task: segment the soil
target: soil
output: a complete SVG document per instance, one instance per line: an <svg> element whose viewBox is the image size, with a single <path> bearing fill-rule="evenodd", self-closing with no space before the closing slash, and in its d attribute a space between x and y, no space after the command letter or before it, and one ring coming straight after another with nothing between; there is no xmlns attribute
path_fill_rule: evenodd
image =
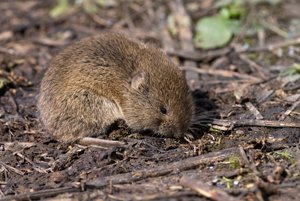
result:
<svg viewBox="0 0 300 201"><path fill-rule="evenodd" d="M192 47L190 35L197 19L217 12L211 0L199 1L147 1L128 0L118 1L111 5L104 5L97 14L89 13L79 6L73 8L67 13L59 17L53 18L49 16L49 12L55 5L55 1L12 0L0 2L0 191L0 200L188 200L297 200L300 196L300 105L300 79L294 76L282 76L282 71L300 60L299 41L283 37L276 28L281 27L285 32L297 27L291 23L299 18L300 3L296 0L287 0L276 6L265 4L256 5L255 11L261 14L260 18L272 24L257 34L247 34L247 23L244 33L235 36L225 48L206 51ZM81 38L109 31L121 32L160 47L180 66L185 67L197 66L201 71L196 73L194 68L186 73L188 81L193 80L193 93L197 106L198 124L194 125L193 136L178 140L134 133L123 127L117 127L101 138L121 142L109 146L73 144L68 145L57 142L44 129L38 118L38 111L36 105L40 81L51 58L67 45ZM178 25L178 35L172 35L167 28L167 18L172 14L179 25L181 17L189 16L192 23L187 34L184 26ZM258 48L250 50L241 50L237 48L246 43ZM270 49L268 44L281 44L275 49ZM174 7L184 9L175 12ZM183 36L187 37L187 46ZM285 44L288 39L293 42Z"/></svg>

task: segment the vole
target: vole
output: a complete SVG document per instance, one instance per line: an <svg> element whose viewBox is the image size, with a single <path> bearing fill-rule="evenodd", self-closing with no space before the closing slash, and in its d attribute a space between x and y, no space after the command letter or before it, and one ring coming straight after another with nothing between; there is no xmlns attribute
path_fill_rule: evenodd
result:
<svg viewBox="0 0 300 201"><path fill-rule="evenodd" d="M73 142L83 137L100 135L106 132L108 127L117 120L122 119L133 130L137 131L150 130L165 137L181 138L186 133L194 113L194 105L192 97L182 71L168 59L166 55L158 49L120 34L112 33L107 33L83 39L67 47L52 59L46 72L41 82L38 104L41 119L46 128L54 137L63 142Z"/></svg>

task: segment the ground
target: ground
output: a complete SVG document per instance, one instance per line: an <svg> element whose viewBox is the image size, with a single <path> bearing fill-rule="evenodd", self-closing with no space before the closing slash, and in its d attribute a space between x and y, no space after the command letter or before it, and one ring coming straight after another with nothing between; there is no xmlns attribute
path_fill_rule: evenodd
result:
<svg viewBox="0 0 300 201"><path fill-rule="evenodd" d="M193 46L194 25L199 18L217 13L212 0L199 1L140 1L134 0L114 1L113 5L105 6L96 14L87 12L78 6L61 16L55 18L49 17L49 12L55 5L56 1L0 1L0 192L0 200L59 200L218 200L298 200L300 195L300 136L299 111L300 89L297 63L300 59L299 48L299 33L295 30L300 18L298 0L287 0L273 6L267 3L249 6L249 14L243 31L233 37L230 43L218 49L204 50ZM117 128L103 138L108 141L93 141L87 144L83 142L69 145L57 142L44 129L38 118L38 111L36 105L40 81L51 58L65 46L81 38L109 31L120 32L162 48L174 62L186 72L187 80L191 87L197 107L197 124L192 135L180 140L131 133L121 128ZM248 33L249 23L256 14L266 25L258 32ZM177 26L177 33L172 35L167 26L167 16L173 16ZM183 23L184 19L191 19L191 24ZM290 36L284 33L297 33ZM292 70L286 71L290 65Z"/></svg>

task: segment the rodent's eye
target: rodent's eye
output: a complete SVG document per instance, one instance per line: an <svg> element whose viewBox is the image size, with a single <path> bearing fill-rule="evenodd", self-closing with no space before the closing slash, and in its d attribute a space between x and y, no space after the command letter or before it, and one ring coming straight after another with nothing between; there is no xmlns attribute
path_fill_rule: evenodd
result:
<svg viewBox="0 0 300 201"><path fill-rule="evenodd" d="M160 107L160 112L163 114L167 114L167 111L165 107L161 106Z"/></svg>

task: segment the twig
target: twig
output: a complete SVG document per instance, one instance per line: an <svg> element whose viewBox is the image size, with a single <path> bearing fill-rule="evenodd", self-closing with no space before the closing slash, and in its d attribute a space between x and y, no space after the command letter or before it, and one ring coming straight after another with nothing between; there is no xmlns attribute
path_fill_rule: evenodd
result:
<svg viewBox="0 0 300 201"><path fill-rule="evenodd" d="M40 173L49 173L50 170L48 169L43 168L39 166L32 161L28 158L22 154L18 152L15 153L15 154L26 161L30 164L32 165L33 169Z"/></svg>
<svg viewBox="0 0 300 201"><path fill-rule="evenodd" d="M295 128L300 128L300 124L297 122L284 122L280 121L264 120L247 119L241 120L225 120L217 119L213 119L211 120L207 120L207 122L204 121L206 120L202 120L201 123L207 123L211 124L215 127L216 126L221 126L222 130L226 130L227 131L231 130L235 127L248 126L267 127L282 128L282 127Z"/></svg>
<svg viewBox="0 0 300 201"><path fill-rule="evenodd" d="M243 161L245 165L248 165L251 170L252 170L255 175L258 175L259 173L256 168L254 164L252 163L250 163L250 162L245 151L242 147L239 147L240 154Z"/></svg>
<svg viewBox="0 0 300 201"><path fill-rule="evenodd" d="M267 51L271 51L271 52L275 50L276 49L281 48L292 45L296 45L300 44L300 37L296 38L290 39L283 41L272 44L268 44L264 46L253 47L243 48L234 47L236 52L238 53L249 52L256 52Z"/></svg>
<svg viewBox="0 0 300 201"><path fill-rule="evenodd" d="M238 148L231 148L223 150L218 152L214 152L195 157L188 158L183 160L171 163L167 165L163 165L153 168L127 173L115 175L113 176L103 177L86 182L86 188L99 188L107 186L109 183L116 184L123 184L142 180L151 177L156 177L166 175L175 172L191 169L203 164L214 163L223 160L227 158L233 154L237 154L239 152Z"/></svg>
<svg viewBox="0 0 300 201"><path fill-rule="evenodd" d="M241 200L241 199L234 197L230 195L226 192L222 190L215 187L209 185L197 179L193 178L189 178L185 176L180 179L180 183L185 187L186 187L190 188L198 193L198 194L208 198L215 201L224 201L222 200L231 201L237 201Z"/></svg>
<svg viewBox="0 0 300 201"><path fill-rule="evenodd" d="M240 149L240 155L241 155L244 162L252 170L254 174L254 178L256 189L256 195L259 201L264 201L265 199L263 198L267 195L273 194L278 192L278 185L271 185L260 178L261 174L260 173L257 169L254 162L252 156L251 158L251 154L249 154L248 158L245 151L241 146Z"/></svg>
<svg viewBox="0 0 300 201"><path fill-rule="evenodd" d="M44 37L40 37L42 38L33 39L33 42L37 43L41 45L49 46L50 47L54 47L67 46L65 45L69 44L69 42L65 40L58 40Z"/></svg>
<svg viewBox="0 0 300 201"><path fill-rule="evenodd" d="M155 200L171 200L171 198L179 199L181 197L191 196L195 196L197 194L193 192L165 192L163 193L156 193L152 195L132 196L134 197L128 199L131 200L140 201ZM110 195L109 196L110 198Z"/></svg>
<svg viewBox="0 0 300 201"><path fill-rule="evenodd" d="M224 177L229 178L235 178L233 177L244 175L249 173L249 171L247 169L243 168L238 168L240 169L230 170L225 170L221 172L216 173L215 177L216 176L220 178Z"/></svg>
<svg viewBox="0 0 300 201"><path fill-rule="evenodd" d="M260 104L267 101L268 100L274 95L275 91L276 90L270 90L264 89L264 91L262 93L258 94L256 100L257 98L257 103Z"/></svg>
<svg viewBox="0 0 300 201"><path fill-rule="evenodd" d="M173 50L167 50L167 53L170 55L174 55L182 58L191 60L196 61L211 60L215 58L223 56L228 54L232 49L231 47L228 47L224 48L215 50L207 51L208 52L191 51L177 50L179 51Z"/></svg>
<svg viewBox="0 0 300 201"><path fill-rule="evenodd" d="M238 148L240 149L240 154L243 161L245 165L246 165L251 169L254 174L254 178L256 182L260 180L261 180L259 176L260 175L252 159L251 161L250 161L247 156L245 151L242 147ZM256 187L256 195L259 201L264 201L263 196L261 190L260 192L257 186Z"/></svg>
<svg viewBox="0 0 300 201"><path fill-rule="evenodd" d="M256 107L250 102L248 102L245 104L246 106L249 110L255 117L255 118L259 120L263 119L263 117Z"/></svg>
<svg viewBox="0 0 300 201"><path fill-rule="evenodd" d="M271 51L271 52L279 48L281 48L292 45L296 45L300 44L300 37L297 38L289 39L275 43L271 44L267 44L262 46L250 47L240 47L233 45L231 46L233 47L228 47L220 49L210 51L206 52L192 51L186 51L182 50L178 51L172 50L167 50L168 54L177 56L182 58L191 60L196 61L211 60L217 57L223 56L234 50L237 53L247 53L256 52Z"/></svg>
<svg viewBox="0 0 300 201"><path fill-rule="evenodd" d="M249 65L250 67L251 68L255 70L259 75L262 79L266 79L267 78L264 71L263 72L263 68L253 61L248 58L245 54L239 54L239 58Z"/></svg>
<svg viewBox="0 0 300 201"><path fill-rule="evenodd" d="M125 143L124 142L109 140L94 138L89 137L85 137L79 140L79 144L87 146L92 145L94 145L106 148L111 147L124 147L125 145Z"/></svg>
<svg viewBox="0 0 300 201"><path fill-rule="evenodd" d="M278 35L284 38L287 38L289 34L278 27L262 19L260 19L260 22L263 26L272 31Z"/></svg>
<svg viewBox="0 0 300 201"><path fill-rule="evenodd" d="M300 100L299 100L295 102L294 102L290 108L288 108L288 111L287 109L283 115L282 113L282 116L278 119L281 121L283 121L296 107L300 104Z"/></svg>
<svg viewBox="0 0 300 201"><path fill-rule="evenodd" d="M79 192L79 189L74 187L61 187L63 188L50 189L44 190L28 193L24 193L16 195L10 196L0 197L0 201L4 201L19 200L25 200L40 199L48 197L51 197L59 194L73 192Z"/></svg>
<svg viewBox="0 0 300 201"><path fill-rule="evenodd" d="M252 80L254 82L261 82L262 80L258 78L249 75L241 74L236 72L224 70L208 69L203 69L192 67L181 67L182 70L188 70L196 72L201 74L205 74L216 75L226 77L237 77L239 78Z"/></svg>
<svg viewBox="0 0 300 201"><path fill-rule="evenodd" d="M15 152L16 150L20 150L25 148L29 148L34 146L36 145L35 143L27 142L0 142L0 148L3 150L9 150Z"/></svg>
<svg viewBox="0 0 300 201"><path fill-rule="evenodd" d="M300 128L300 126L298 122L284 122L280 121L264 120L255 120L251 119L253 120L239 120L234 123L236 127L237 126L256 126L271 127L280 128L285 127L296 128Z"/></svg>
<svg viewBox="0 0 300 201"><path fill-rule="evenodd" d="M25 173L15 168L0 161L0 165L1 165L8 170L9 170L19 175L24 175Z"/></svg>
<svg viewBox="0 0 300 201"><path fill-rule="evenodd" d="M211 85L226 84L235 84L236 87L238 84L249 83L249 80L244 79L238 80L224 80L216 79L214 80L204 80L206 81L202 84L207 85ZM227 91L232 91L236 88L233 87L231 88L229 88L231 89Z"/></svg>
<svg viewBox="0 0 300 201"><path fill-rule="evenodd" d="M108 27L112 25L112 23L110 21L102 19L101 17L96 14L91 14L87 12L85 12L89 18L102 27Z"/></svg>
<svg viewBox="0 0 300 201"><path fill-rule="evenodd" d="M52 169L55 170L60 170L64 168L68 167L68 166L74 157L78 155L78 153L83 152L81 151L85 150L77 146L73 146L66 154L60 155L58 159L52 164L51 165Z"/></svg>

